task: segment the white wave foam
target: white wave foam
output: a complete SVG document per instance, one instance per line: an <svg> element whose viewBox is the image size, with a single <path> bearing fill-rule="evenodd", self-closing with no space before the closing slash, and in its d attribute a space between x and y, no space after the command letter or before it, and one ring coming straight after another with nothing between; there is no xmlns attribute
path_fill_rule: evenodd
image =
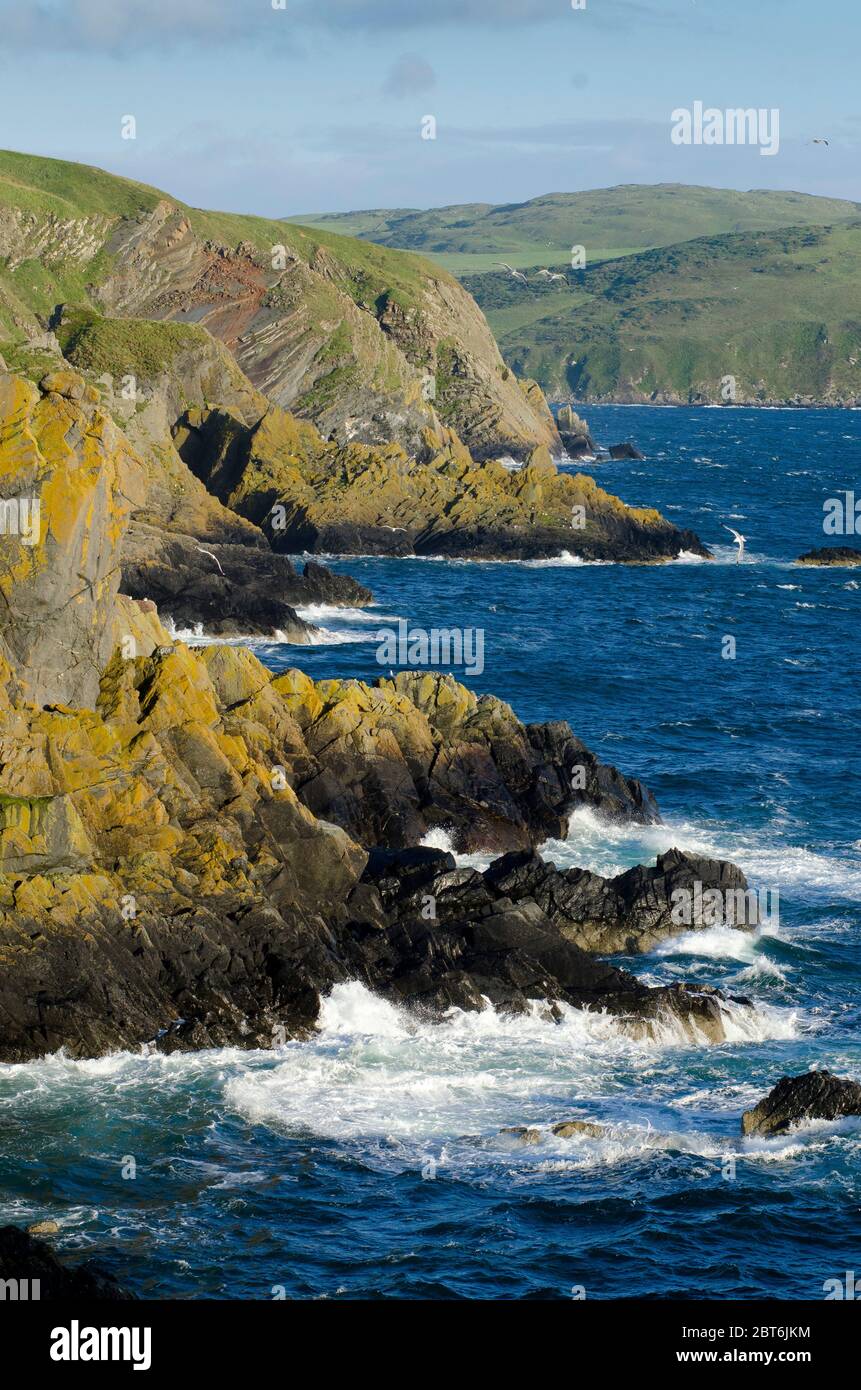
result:
<svg viewBox="0 0 861 1390"><path fill-rule="evenodd" d="M314 624L334 620L342 620L346 622L365 622L371 624L398 622L397 615L381 614L372 610L341 606L330 604L314 604L296 608L297 615L305 621Z"/></svg>
<svg viewBox="0 0 861 1390"><path fill-rule="evenodd" d="M678 564L705 564L710 563L707 557L702 556L690 551L683 550L669 563Z"/></svg>
<svg viewBox="0 0 861 1390"><path fill-rule="evenodd" d="M610 877L638 863L653 863L655 856L676 847L711 858L726 859L740 865L755 886L785 890L795 885L806 891L821 890L861 900L861 867L855 859L825 855L801 846L782 843L772 827L757 832L716 823L712 825L673 818L657 826L608 822L588 808L580 808L572 815L566 841L549 840L540 848L543 855L561 868L580 867Z"/></svg>

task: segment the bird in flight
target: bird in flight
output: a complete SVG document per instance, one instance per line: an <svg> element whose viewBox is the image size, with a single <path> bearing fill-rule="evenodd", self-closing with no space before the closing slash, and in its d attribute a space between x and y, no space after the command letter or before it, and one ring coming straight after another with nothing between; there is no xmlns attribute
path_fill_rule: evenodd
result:
<svg viewBox="0 0 861 1390"><path fill-rule="evenodd" d="M511 277L524 283L527 284L528 280L525 274L515 269L506 263L498 263L508 272Z"/></svg>
<svg viewBox="0 0 861 1390"><path fill-rule="evenodd" d="M737 563L741 563L743 559L745 548L746 538L734 529L728 526L724 525L724 529L728 530L734 537L735 543L738 547Z"/></svg>
<svg viewBox="0 0 861 1390"><path fill-rule="evenodd" d="M812 144L829 146L830 144L829 140L822 138L815 138L812 140Z"/></svg>
<svg viewBox="0 0 861 1390"><path fill-rule="evenodd" d="M546 279L551 282L561 281L566 282L567 278L564 274L551 272L548 268L541 268L536 274L536 278Z"/></svg>

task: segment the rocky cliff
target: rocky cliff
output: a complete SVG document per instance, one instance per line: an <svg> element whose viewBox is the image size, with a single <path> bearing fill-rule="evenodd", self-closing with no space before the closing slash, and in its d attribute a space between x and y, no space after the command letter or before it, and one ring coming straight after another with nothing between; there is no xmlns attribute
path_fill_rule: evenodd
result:
<svg viewBox="0 0 861 1390"><path fill-rule="evenodd" d="M34 382L0 371L0 473L6 525L0 539L0 1032L0 1060L24 1060L65 1046L78 1057L148 1042L163 1049L227 1044L262 1045L313 1027L322 993L350 978L424 1008L482 1007L486 997L521 1010L533 999L611 1009L637 1036L674 1018L696 1038L722 1036L720 997L649 990L632 977L597 963L525 888L462 898L454 923L410 922L369 868L369 853L410 851L431 831L448 834L457 849L521 852L564 832L573 807L587 803L609 816L650 820L659 814L647 791L591 755L564 724L522 726L510 708L489 695L479 699L448 677L403 672L393 682L313 681L296 669L274 678L248 651L223 645L196 651L168 638L154 606L121 592L134 495L148 495L147 472L152 468L83 377L64 369Z"/></svg>
<svg viewBox="0 0 861 1390"><path fill-rule="evenodd" d="M509 453L522 457L538 446L560 447L555 425L541 391L533 383L520 383L504 363L482 312L454 278L422 258L283 222L199 211L150 188L79 165L4 152L0 154L0 340L39 337L62 305L96 308L108 316L198 323L226 344L251 382L273 402L317 423L325 438L379 444L397 441L411 454L423 449L426 430L440 438L445 427L456 429L477 458ZM26 272L39 262L35 284Z"/></svg>

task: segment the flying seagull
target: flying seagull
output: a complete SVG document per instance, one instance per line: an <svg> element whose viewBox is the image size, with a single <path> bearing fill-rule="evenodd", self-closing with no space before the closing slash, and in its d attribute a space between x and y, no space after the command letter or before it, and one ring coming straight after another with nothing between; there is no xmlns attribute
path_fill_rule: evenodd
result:
<svg viewBox="0 0 861 1390"><path fill-rule="evenodd" d="M552 282L557 281L566 281L567 277L561 273L553 273L547 268L541 268L536 274L536 278L540 278L548 280Z"/></svg>
<svg viewBox="0 0 861 1390"><path fill-rule="evenodd" d="M735 543L738 547L737 563L742 563L745 548L746 538L733 528L724 525L724 529L728 530L734 537Z"/></svg>
<svg viewBox="0 0 861 1390"><path fill-rule="evenodd" d="M528 284L528 280L525 274L515 269L506 263L498 263L515 279L521 281L525 284Z"/></svg>
<svg viewBox="0 0 861 1390"><path fill-rule="evenodd" d="M812 143L817 145L822 144L827 146L831 145L830 144L829 140L822 138L813 138Z"/></svg>

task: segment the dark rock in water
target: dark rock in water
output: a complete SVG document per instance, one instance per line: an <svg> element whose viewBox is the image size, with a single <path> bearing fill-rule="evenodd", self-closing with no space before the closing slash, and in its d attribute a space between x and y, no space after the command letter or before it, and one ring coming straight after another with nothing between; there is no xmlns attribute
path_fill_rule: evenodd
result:
<svg viewBox="0 0 861 1390"><path fill-rule="evenodd" d="M553 1126L552 1132L556 1137L567 1138L578 1136L594 1138L602 1138L606 1132L606 1126L595 1122L576 1119L570 1121L562 1122Z"/></svg>
<svg viewBox="0 0 861 1390"><path fill-rule="evenodd" d="M481 874L469 868L457 869L452 855L430 849L370 853L361 886L372 888L376 897L350 897L352 945L346 948L347 963L375 991L437 1013L454 1006L468 1010L482 1008L487 1001L506 1011L523 1012L537 999L553 1006L561 1002L611 1013L630 1036L647 1039L668 1033L716 1042L725 1040L725 998L716 989L681 985L650 990L628 972L597 960L564 934L548 912L528 893L529 871L541 887L540 871L548 867L535 855L510 854Z"/></svg>
<svg viewBox="0 0 861 1390"><path fill-rule="evenodd" d="M644 460L645 456L632 442L628 441L610 447L608 452L611 459L616 460Z"/></svg>
<svg viewBox="0 0 861 1390"><path fill-rule="evenodd" d="M287 557L273 553L261 536L261 546L200 542L190 537L137 523L129 531L123 549L122 588L132 598L153 600L163 620L170 619L181 628L202 624L204 631L214 635L273 635L280 631L288 641L307 643L313 629L296 614L295 607L320 603L363 605L373 601L371 592L348 576L337 575L320 564L309 562L301 575Z"/></svg>
<svg viewBox="0 0 861 1390"><path fill-rule="evenodd" d="M14 1226L0 1227L0 1282L9 1280L18 1281L19 1301L130 1301L135 1298L91 1262L69 1268L59 1261L49 1245ZM26 1281L26 1293L22 1287L21 1281Z"/></svg>
<svg viewBox="0 0 861 1390"><path fill-rule="evenodd" d="M576 459L596 456L598 450L587 424L571 407L566 405L560 408L557 415L557 426L564 449L569 458Z"/></svg>
<svg viewBox="0 0 861 1390"><path fill-rule="evenodd" d="M799 557L797 563L814 566L850 566L861 565L861 549L845 546L815 548Z"/></svg>
<svg viewBox="0 0 861 1390"><path fill-rule="evenodd" d="M758 922L757 903L741 870L727 862L702 858L674 849L658 857L654 867L637 866L609 880L579 867L561 871L534 853L510 853L493 862L486 872L485 881L495 891L516 901L535 900L562 935L584 950L601 954L642 953L668 937L735 919L731 924L752 927Z"/></svg>
<svg viewBox="0 0 861 1390"><path fill-rule="evenodd" d="M741 1128L744 1135L758 1134L767 1136L784 1132L794 1124L807 1120L823 1120L830 1121L849 1116L861 1116L861 1085L853 1081L839 1078L826 1070L817 1070L790 1078L784 1077L764 1099L742 1115Z"/></svg>

